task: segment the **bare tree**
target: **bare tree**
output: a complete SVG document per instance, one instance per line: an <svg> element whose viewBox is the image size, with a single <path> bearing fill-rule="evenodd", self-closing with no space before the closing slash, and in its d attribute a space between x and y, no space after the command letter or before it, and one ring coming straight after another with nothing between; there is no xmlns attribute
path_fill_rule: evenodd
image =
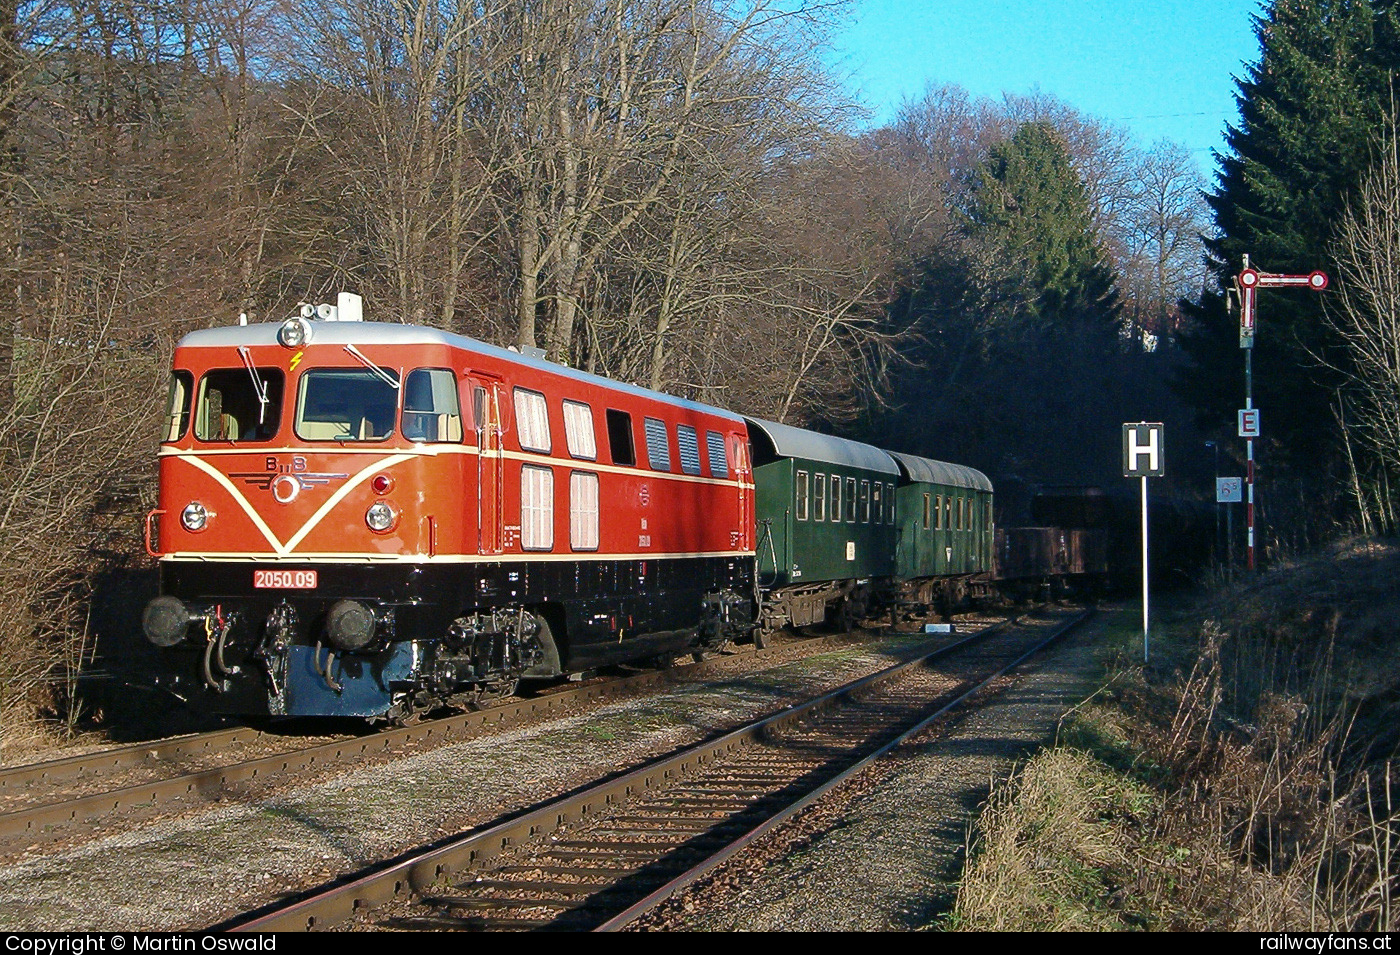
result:
<svg viewBox="0 0 1400 955"><path fill-rule="evenodd" d="M1386 119L1373 165L1339 224L1334 253L1339 274L1334 293L1327 298L1325 313L1329 325L1343 344L1347 363L1339 369L1345 376L1348 408L1345 416L1338 414L1350 450L1353 439L1379 467L1378 483L1388 488L1400 470L1400 137L1394 112ZM1358 502L1365 509L1367 496L1357 478ZM1393 512L1393 505L1386 500L1378 510L1381 516ZM1354 464L1352 471L1366 473L1372 469Z"/></svg>

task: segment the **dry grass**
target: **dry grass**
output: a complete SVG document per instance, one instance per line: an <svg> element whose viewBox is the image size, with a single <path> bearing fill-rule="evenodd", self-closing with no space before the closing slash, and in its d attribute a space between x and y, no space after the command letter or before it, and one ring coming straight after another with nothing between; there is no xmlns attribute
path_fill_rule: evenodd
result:
<svg viewBox="0 0 1400 955"><path fill-rule="evenodd" d="M1393 711L1400 700L1400 658L1393 635L1400 609L1400 554L1394 548L1354 543L1211 597L1205 623L1165 644L1152 670L1124 662L1114 668L1108 687L1066 721L1060 745L1038 756L992 795L978 822L969 864L950 925L968 929L1392 930L1391 896L1396 886L1393 754L1398 740Z"/></svg>

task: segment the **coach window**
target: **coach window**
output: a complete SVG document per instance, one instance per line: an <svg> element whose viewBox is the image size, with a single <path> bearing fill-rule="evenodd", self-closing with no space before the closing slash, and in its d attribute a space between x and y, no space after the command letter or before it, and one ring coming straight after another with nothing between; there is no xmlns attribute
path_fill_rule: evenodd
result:
<svg viewBox="0 0 1400 955"><path fill-rule="evenodd" d="M402 415L402 434L408 441L429 443L442 442L462 442L462 421L454 374L448 369L419 368L409 374L404 385L404 405Z"/></svg>
<svg viewBox="0 0 1400 955"><path fill-rule="evenodd" d="M636 462L635 445L630 413L608 408L605 415L608 432L610 453L613 463L617 465L634 466Z"/></svg>
<svg viewBox="0 0 1400 955"><path fill-rule="evenodd" d="M201 379L195 411L195 437L202 441L269 441L279 430L284 378L280 368L240 368L210 371Z"/></svg>
<svg viewBox="0 0 1400 955"><path fill-rule="evenodd" d="M540 393L517 387L513 391L517 437L522 450L544 453L549 453L552 447L545 396Z"/></svg>
<svg viewBox="0 0 1400 955"><path fill-rule="evenodd" d="M934 516L934 528L938 530L943 529L943 497L940 493L935 499Z"/></svg>
<svg viewBox="0 0 1400 955"><path fill-rule="evenodd" d="M571 548L576 551L596 551L599 546L599 479L596 473L575 471L570 475L570 528Z"/></svg>
<svg viewBox="0 0 1400 955"><path fill-rule="evenodd" d="M871 507L874 521L878 524L884 521L883 498L883 485L879 482L875 482L872 487L872 492Z"/></svg>
<svg viewBox="0 0 1400 955"><path fill-rule="evenodd" d="M682 473L697 476L701 475L701 467L698 437L695 428L685 425L677 425L677 441Z"/></svg>
<svg viewBox="0 0 1400 955"><path fill-rule="evenodd" d="M869 523L871 512L870 489L870 483L867 479L860 482L859 495L859 507L860 519L862 523Z"/></svg>
<svg viewBox="0 0 1400 955"><path fill-rule="evenodd" d="M809 505L809 475L807 471L799 470L796 474L795 491L796 513L796 521L808 521Z"/></svg>
<svg viewBox="0 0 1400 955"><path fill-rule="evenodd" d="M171 373L169 385L166 426L162 441L169 442L177 441L184 436L189 426L191 397L193 390L193 376L189 371L177 370Z"/></svg>
<svg viewBox="0 0 1400 955"><path fill-rule="evenodd" d="M887 520L888 524L893 525L897 523L895 486L891 483L887 483L885 487Z"/></svg>
<svg viewBox="0 0 1400 955"><path fill-rule="evenodd" d="M716 432L706 431L706 438L709 474L713 477L726 479L730 476L726 452L724 435Z"/></svg>
<svg viewBox="0 0 1400 955"><path fill-rule="evenodd" d="M661 420L645 416L644 423L648 463L653 470L670 472L671 466L668 433L666 424Z"/></svg>
<svg viewBox="0 0 1400 955"><path fill-rule="evenodd" d="M842 478L837 475L832 475L831 482L830 519L833 522L840 522L842 511Z"/></svg>
<svg viewBox="0 0 1400 955"><path fill-rule="evenodd" d="M943 513L940 526L943 530L953 530L952 506L953 498L950 496L943 498Z"/></svg>
<svg viewBox="0 0 1400 955"><path fill-rule="evenodd" d="M826 474L816 473L813 480L814 502L813 521L824 521L826 517Z"/></svg>
<svg viewBox="0 0 1400 955"><path fill-rule="evenodd" d="M924 530L930 529L930 521L931 495L927 493L923 493L923 517L922 526Z"/></svg>
<svg viewBox="0 0 1400 955"><path fill-rule="evenodd" d="M855 523L857 511L857 482L855 478L847 478L845 492L845 521L848 523Z"/></svg>
<svg viewBox="0 0 1400 955"><path fill-rule="evenodd" d="M547 551L553 548L553 471L549 468L523 464L521 474L521 548L528 551Z"/></svg>
<svg viewBox="0 0 1400 955"><path fill-rule="evenodd" d="M567 447L570 455L575 458L593 461L597 459L596 441L591 407L587 404L569 400L563 400L563 408Z"/></svg>

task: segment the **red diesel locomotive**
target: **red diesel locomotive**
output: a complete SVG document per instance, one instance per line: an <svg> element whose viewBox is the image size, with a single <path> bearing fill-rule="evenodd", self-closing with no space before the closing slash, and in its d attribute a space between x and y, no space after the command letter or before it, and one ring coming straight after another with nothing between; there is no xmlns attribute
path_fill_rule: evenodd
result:
<svg viewBox="0 0 1400 955"><path fill-rule="evenodd" d="M358 297L342 296L338 307L276 323L191 332L176 348L160 463L160 506L147 516L147 548L160 559L161 592L142 617L146 636L176 658L156 680L162 688L213 712L398 718L442 701L467 701L512 691L518 681L715 645L751 629L754 570L754 489L745 421L729 412L603 379L427 327L360 322Z"/></svg>

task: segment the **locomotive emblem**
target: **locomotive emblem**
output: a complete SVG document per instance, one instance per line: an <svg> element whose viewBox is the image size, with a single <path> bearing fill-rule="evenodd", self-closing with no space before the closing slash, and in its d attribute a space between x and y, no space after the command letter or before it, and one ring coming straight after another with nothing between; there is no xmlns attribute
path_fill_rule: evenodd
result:
<svg viewBox="0 0 1400 955"><path fill-rule="evenodd" d="M289 464L283 463L273 456L266 457L266 469L262 472L230 473L229 478L239 479L252 486L271 491L274 500L281 504L287 504L295 500L301 491L328 484L333 480L345 480L349 475L345 473L319 473L306 471L307 464L304 457L295 455Z"/></svg>

